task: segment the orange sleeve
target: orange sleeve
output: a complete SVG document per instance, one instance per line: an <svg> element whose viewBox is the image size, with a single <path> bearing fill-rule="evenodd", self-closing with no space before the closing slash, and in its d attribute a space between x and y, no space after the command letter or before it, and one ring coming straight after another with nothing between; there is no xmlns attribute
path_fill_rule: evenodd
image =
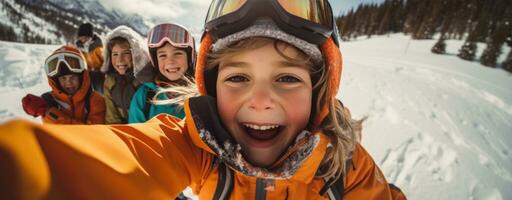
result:
<svg viewBox="0 0 512 200"><path fill-rule="evenodd" d="M100 68L104 61L103 54L103 47L99 47L95 49L96 56L98 59L100 64Z"/></svg>
<svg viewBox="0 0 512 200"><path fill-rule="evenodd" d="M105 122L106 105L105 102L104 97L95 92L94 91L90 97L90 111L88 119L87 124L104 124Z"/></svg>
<svg viewBox="0 0 512 200"><path fill-rule="evenodd" d="M400 200L405 199L405 195L396 187L392 186L388 183L380 169L377 166L371 157L361 145L357 144L352 157L352 163L349 167L347 174L345 177L345 198L348 199L380 199L379 200L396 199Z"/></svg>
<svg viewBox="0 0 512 200"><path fill-rule="evenodd" d="M113 126L103 125L38 125L27 121L19 120L0 125L0 177L0 194L7 199L173 199L187 186L200 179L200 166L209 158L206 153L193 145L187 133L180 122L166 115L161 115L145 123Z"/></svg>

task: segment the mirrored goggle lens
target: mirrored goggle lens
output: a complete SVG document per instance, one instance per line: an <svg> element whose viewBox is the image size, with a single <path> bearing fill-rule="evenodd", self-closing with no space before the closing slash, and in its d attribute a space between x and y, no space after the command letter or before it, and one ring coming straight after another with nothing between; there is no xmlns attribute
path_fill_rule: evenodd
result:
<svg viewBox="0 0 512 200"><path fill-rule="evenodd" d="M332 12L329 8L327 4L326 0L275 0L284 10L290 14L315 23L323 25L327 27L332 28ZM239 10L248 0L214 0L210 6L209 11L206 22L208 22L217 18ZM264 2L261 0L255 0L259 2Z"/></svg>
<svg viewBox="0 0 512 200"><path fill-rule="evenodd" d="M325 0L277 0L284 10L293 15L315 23L323 25L327 27L332 28L332 12L329 8Z"/></svg>
<svg viewBox="0 0 512 200"><path fill-rule="evenodd" d="M57 70L58 59L59 61L58 57L52 59L47 61L46 65L47 69L47 73L49 74Z"/></svg>
<svg viewBox="0 0 512 200"><path fill-rule="evenodd" d="M246 0L213 0L210 6L207 18L206 17L206 22L208 22L221 16L223 16L233 12L236 11L248 1Z"/></svg>
<svg viewBox="0 0 512 200"><path fill-rule="evenodd" d="M173 43L178 44L186 44L190 43L191 36L189 35L188 31L181 27L176 25L170 24L162 24L153 28L150 33L150 44L157 44L161 42L164 38L166 38L170 39Z"/></svg>
<svg viewBox="0 0 512 200"><path fill-rule="evenodd" d="M65 60L67 64L71 71L72 70L74 71L81 70L84 68L81 65L80 60L77 58L76 57L64 56L64 60Z"/></svg>
<svg viewBox="0 0 512 200"><path fill-rule="evenodd" d="M81 61L81 59L75 56L67 55L56 55L56 56L46 61L46 67L47 75L53 76L57 74L60 69L59 66L62 67L67 67L70 71L77 72L81 72L86 69L85 68L85 64Z"/></svg>

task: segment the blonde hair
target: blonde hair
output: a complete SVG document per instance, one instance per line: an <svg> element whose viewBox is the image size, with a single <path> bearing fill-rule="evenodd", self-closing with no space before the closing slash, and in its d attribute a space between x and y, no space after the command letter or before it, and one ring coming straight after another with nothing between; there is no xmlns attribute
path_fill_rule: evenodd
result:
<svg viewBox="0 0 512 200"><path fill-rule="evenodd" d="M149 102L155 105L163 105L174 104L178 106L178 109L183 109L185 99L191 97L199 96L200 95L196 85L192 79L185 75L182 75L180 79L186 84L166 87L158 87L157 91ZM157 98L160 94L172 94L172 98L162 100Z"/></svg>
<svg viewBox="0 0 512 200"><path fill-rule="evenodd" d="M323 121L321 127L313 127L313 120L320 110L322 99L328 98L326 92L328 87L325 67L322 65L314 66L310 57L299 50L306 58L304 59L291 58L288 56L284 55L282 47L286 48L292 46L285 42L268 38L259 37L255 37L236 42L225 49L215 53L211 53L206 66L206 70L211 70L219 65L220 60L228 56L236 55L240 52L255 49L263 46L273 41L275 50L282 56L292 62L306 63L307 65L311 66L310 73L313 84L313 99L317 100L313 102L312 111L308 128L312 131L320 130L330 138L332 147L327 153L322 164L322 167L316 177L326 178L329 180L337 180L346 169L346 161L351 158L351 153L354 149L356 144L360 139L363 119L359 120L352 119L350 111L341 104L337 99L333 99L329 106L329 114Z"/></svg>
<svg viewBox="0 0 512 200"><path fill-rule="evenodd" d="M272 42L277 52L282 56L292 62L303 63L311 66L310 73L313 85L313 99L317 99L312 104L312 110L308 127L312 131L321 131L330 138L332 147L328 151L316 176L322 178L329 180L337 180L346 170L346 161L350 159L351 153L354 149L356 144L360 139L363 119L359 120L352 119L349 110L345 108L337 99L333 99L329 106L329 114L323 121L320 127L313 127L313 120L320 110L322 99L328 98L326 92L328 87L326 71L323 65L317 66L313 65L311 58L299 50L299 52L305 56L306 59L294 58L284 55L283 48L292 47L288 43L278 40L260 37L245 39L234 43L227 48L215 53L210 53L206 64L205 73L214 69L218 66L221 60L227 57L235 55L241 52L258 48ZM183 105L183 101L186 97L199 96L196 84L192 84L184 87L175 87L163 89L161 92L172 92L180 95L170 100L165 100L166 103L178 103ZM205 86L215 88L216 83L212 81L205 82Z"/></svg>

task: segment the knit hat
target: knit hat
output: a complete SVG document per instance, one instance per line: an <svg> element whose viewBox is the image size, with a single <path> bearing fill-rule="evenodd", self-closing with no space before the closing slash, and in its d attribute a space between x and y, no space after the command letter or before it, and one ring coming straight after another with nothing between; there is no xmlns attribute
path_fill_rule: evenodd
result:
<svg viewBox="0 0 512 200"><path fill-rule="evenodd" d="M93 37L93 25L90 23L85 23L80 25L78 30L78 34L79 38L81 36Z"/></svg>
<svg viewBox="0 0 512 200"><path fill-rule="evenodd" d="M322 56L321 52L317 46L287 33L278 28L272 20L265 18L255 21L253 25L243 30L233 34L227 36L218 40L213 44L212 51L214 53L227 48L227 47L236 42L247 38L256 37L264 37L271 38L283 41L292 45L302 51L309 56L310 56L314 64L320 64L322 61Z"/></svg>

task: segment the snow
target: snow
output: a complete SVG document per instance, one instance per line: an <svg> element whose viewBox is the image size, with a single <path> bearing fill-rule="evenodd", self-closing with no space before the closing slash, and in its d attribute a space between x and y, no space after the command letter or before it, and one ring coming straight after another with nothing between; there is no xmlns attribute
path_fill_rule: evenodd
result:
<svg viewBox="0 0 512 200"><path fill-rule="evenodd" d="M477 62L467 62L455 56L464 41L447 41L447 55L437 55L429 52L436 40L412 40L400 34L342 43L341 48L344 59L344 66L341 91L338 96L356 117L369 116L363 127L363 144L383 171L389 181L393 182L405 192L410 199L512 199L512 161L510 152L512 123L512 91L508 86L512 85L512 75L503 70L484 67ZM482 52L485 44L479 44L478 55ZM510 48L503 48L505 54Z"/></svg>
<svg viewBox="0 0 512 200"><path fill-rule="evenodd" d="M62 38L59 38L53 33L57 31L57 29L54 25L45 21L45 20L38 17L32 13L25 10L21 8L21 6L12 0L6 0L5 4L6 3L10 5L18 12L22 15L20 21L13 22L8 19L6 11L0 8L0 21L7 24L11 26L19 37L19 36L22 31L22 27L24 24L28 28L34 31L28 32L33 36L37 35L48 40L57 41L64 43L66 41Z"/></svg>
<svg viewBox="0 0 512 200"><path fill-rule="evenodd" d="M18 117L40 122L40 119L36 119L24 113L21 103L21 99L28 93L39 95L50 90L47 79L44 72L43 65L45 58L51 54L58 46L47 45L25 44L1 41L0 42L0 118L0 122L5 121L14 117Z"/></svg>
<svg viewBox="0 0 512 200"><path fill-rule="evenodd" d="M404 191L409 199L498 199L512 199L512 153L510 149L512 142L512 91L509 87L512 83L512 75L501 69L484 67L476 61L470 62L455 57L463 41L447 40L447 55L430 54L430 49L437 40L410 40L408 36L397 34L388 36L381 36L341 43L344 62L341 90L338 96L357 118L368 116L363 129L363 144L383 171L389 181L394 183ZM42 66L44 59L58 46L20 44L0 41L0 97L3 101L0 105L0 123L18 116L35 121L39 120L25 114L21 106L21 99L27 92L39 95L50 90ZM477 56L483 51L484 44L478 44ZM510 48L503 48L504 54L509 52ZM191 190L184 192L191 196Z"/></svg>

